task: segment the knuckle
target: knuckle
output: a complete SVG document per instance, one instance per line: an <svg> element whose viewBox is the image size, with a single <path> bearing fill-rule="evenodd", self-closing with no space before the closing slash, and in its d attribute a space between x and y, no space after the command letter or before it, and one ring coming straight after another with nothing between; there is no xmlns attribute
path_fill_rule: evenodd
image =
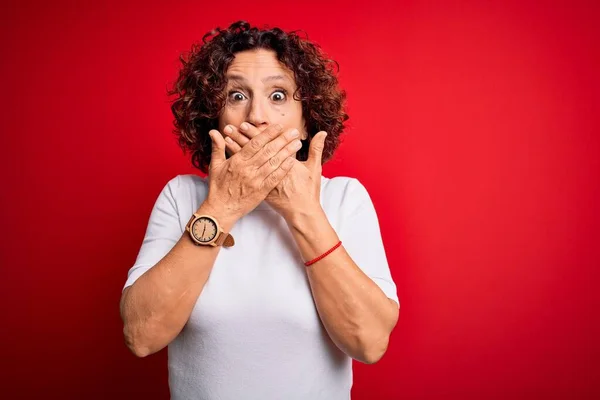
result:
<svg viewBox="0 0 600 400"><path fill-rule="evenodd" d="M260 150L263 146L261 142L258 140L253 140L250 142L250 146L252 150L256 151Z"/></svg>
<svg viewBox="0 0 600 400"><path fill-rule="evenodd" d="M273 146L269 145L265 145L263 149L263 154L267 157L273 157L275 152L274 151Z"/></svg>
<svg viewBox="0 0 600 400"><path fill-rule="evenodd" d="M267 181L270 186L274 186L278 184L279 180L279 176L278 172L274 172L267 177Z"/></svg>
<svg viewBox="0 0 600 400"><path fill-rule="evenodd" d="M260 180L254 179L253 178L250 182L249 186L251 187L252 191L258 191L261 189L261 185L259 181Z"/></svg>
<svg viewBox="0 0 600 400"><path fill-rule="evenodd" d="M250 180L251 182L253 175L253 169L249 167L244 167L246 168L242 168L239 170L239 174L243 180Z"/></svg>
<svg viewBox="0 0 600 400"><path fill-rule="evenodd" d="M279 164L279 157L276 155L272 157L268 160L269 165L273 168L276 168Z"/></svg>

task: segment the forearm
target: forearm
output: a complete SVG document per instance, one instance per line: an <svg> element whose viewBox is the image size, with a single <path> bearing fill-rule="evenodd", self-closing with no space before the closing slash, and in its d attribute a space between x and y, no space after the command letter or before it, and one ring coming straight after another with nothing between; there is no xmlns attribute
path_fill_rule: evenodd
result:
<svg viewBox="0 0 600 400"><path fill-rule="evenodd" d="M316 306L323 324L332 340L340 349L353 358L366 363L376 362L386 351L390 334L397 321L399 309L396 303L388 298L383 292L354 262L344 248L343 244L324 258L306 268ZM338 242L339 238L327 219L323 209L296 215L287 223L305 260L310 260L325 252Z"/></svg>
<svg viewBox="0 0 600 400"><path fill-rule="evenodd" d="M126 343L133 353L141 357L157 352L166 346L178 335L185 325L209 276L221 246L196 246L187 232L183 232L182 236L169 252L155 265L137 279L135 283L124 291L121 301L121 313L124 323L124 334ZM209 213L217 218L225 231L229 232L235 221L227 218L222 212L213 210L204 204L197 211Z"/></svg>

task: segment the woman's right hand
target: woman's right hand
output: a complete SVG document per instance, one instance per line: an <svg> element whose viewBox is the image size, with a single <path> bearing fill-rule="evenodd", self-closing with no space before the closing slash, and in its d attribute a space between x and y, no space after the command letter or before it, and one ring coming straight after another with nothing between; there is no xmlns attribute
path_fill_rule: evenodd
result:
<svg viewBox="0 0 600 400"><path fill-rule="evenodd" d="M297 130L284 131L280 124L269 126L262 132L254 137L237 153L227 159L225 152L226 148L225 140L219 131L212 129L209 133L212 140L212 152L208 175L209 185L209 190L206 202L211 209L218 209L227 214L228 218L236 220L248 213L264 200L270 191L275 188L291 169L294 164L295 154L301 147Z"/></svg>

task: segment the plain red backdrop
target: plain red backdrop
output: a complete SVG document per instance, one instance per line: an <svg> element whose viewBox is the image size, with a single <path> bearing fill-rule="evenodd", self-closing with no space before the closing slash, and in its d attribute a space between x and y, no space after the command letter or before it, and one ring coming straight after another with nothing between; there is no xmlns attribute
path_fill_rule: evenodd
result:
<svg viewBox="0 0 600 400"><path fill-rule="evenodd" d="M2 5L1 28L2 135L3 167L1 282L1 398L126 399L163 399L168 397L166 351L139 360L124 347L118 307L122 286L139 250L153 203L164 184L176 174L195 172L171 136L171 114L164 90L176 75L177 57L208 30L241 19L304 31L341 65L340 80L349 95L347 136L335 160L325 166L325 176L345 175L359 178L369 191L377 209L388 257L401 302L400 319L385 357L376 365L355 364L354 399L589 399L600 397L598 269L600 262L599 68L598 2L527 3L463 2L240 2L15 2Z"/></svg>

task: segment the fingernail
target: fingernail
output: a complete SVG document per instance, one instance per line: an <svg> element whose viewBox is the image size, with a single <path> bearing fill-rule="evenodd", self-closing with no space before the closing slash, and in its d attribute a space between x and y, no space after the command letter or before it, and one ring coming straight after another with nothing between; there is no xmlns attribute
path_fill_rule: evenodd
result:
<svg viewBox="0 0 600 400"><path fill-rule="evenodd" d="M299 135L299 131L296 129L295 129L291 131L291 137L294 138L298 137Z"/></svg>
<svg viewBox="0 0 600 400"><path fill-rule="evenodd" d="M230 134L233 132L233 128L229 125L228 125L224 128L224 132Z"/></svg>
<svg viewBox="0 0 600 400"><path fill-rule="evenodd" d="M249 128L248 124L244 122L244 124L243 122L240 126L240 128L243 130L247 130Z"/></svg>
<svg viewBox="0 0 600 400"><path fill-rule="evenodd" d="M298 140L294 141L293 147L296 149L300 149L302 147L302 143Z"/></svg>

